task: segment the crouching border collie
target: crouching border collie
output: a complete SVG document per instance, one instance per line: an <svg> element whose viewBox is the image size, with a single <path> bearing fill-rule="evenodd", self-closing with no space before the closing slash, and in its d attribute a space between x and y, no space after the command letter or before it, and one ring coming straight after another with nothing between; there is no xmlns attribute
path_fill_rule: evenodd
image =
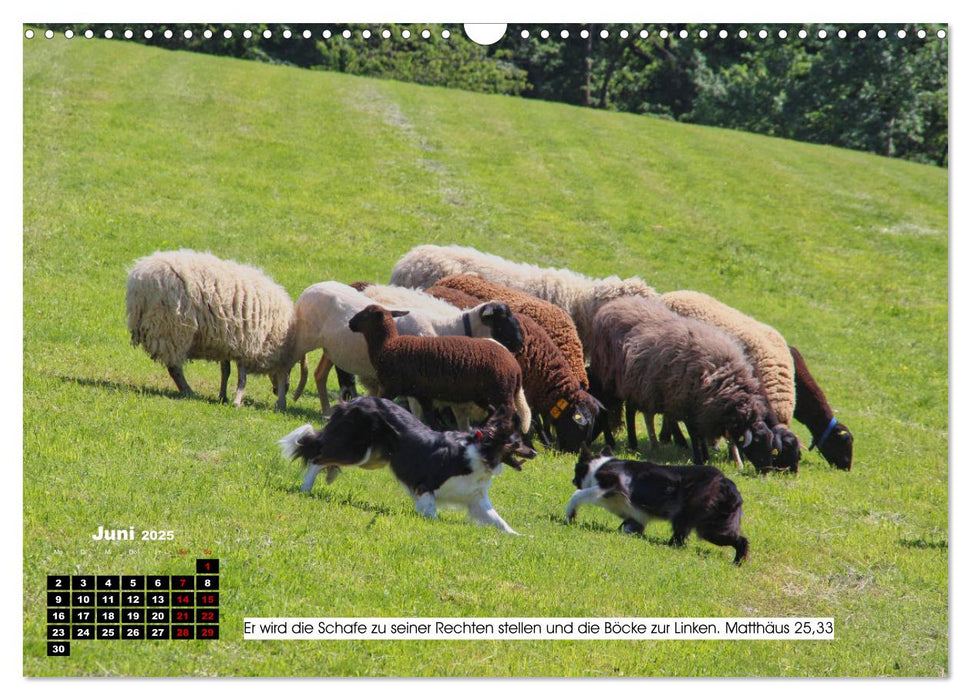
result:
<svg viewBox="0 0 971 700"><path fill-rule="evenodd" d="M669 520L673 528L671 546L682 546L693 528L701 538L717 545L729 545L735 548L735 565L739 565L748 554L748 540L741 533L742 499L734 483L716 468L708 466L662 466L651 463L613 458L606 448L598 458L584 445L575 468L573 483L577 489L566 507L566 521L571 522L582 504L597 505L622 518L621 530L630 533L642 533L647 520L651 518Z"/></svg>
<svg viewBox="0 0 971 700"><path fill-rule="evenodd" d="M537 455L520 433L517 417L509 406L492 413L484 425L466 432L455 431L439 432L431 429L405 409L386 399L375 397L363 397L338 406L322 430L316 431L309 425L302 426L278 441L286 458L301 458L309 468L301 490L310 491L320 470L327 468L327 484L339 475L341 466L374 469L389 465L395 476L413 498L417 511L429 518L436 518L438 503L464 506L475 523L494 526L507 533L517 534L498 514L490 502L488 493L493 477L502 471L503 462L520 471L522 463L518 458L529 459Z"/></svg>

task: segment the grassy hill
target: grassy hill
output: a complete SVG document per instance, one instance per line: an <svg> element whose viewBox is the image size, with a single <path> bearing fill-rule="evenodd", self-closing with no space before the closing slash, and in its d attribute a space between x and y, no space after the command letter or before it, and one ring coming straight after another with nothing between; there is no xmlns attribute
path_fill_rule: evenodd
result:
<svg viewBox="0 0 971 700"><path fill-rule="evenodd" d="M648 118L159 50L116 42L58 38L24 43L24 673L28 675L746 675L935 676L948 673L948 440L947 171L836 149ZM309 284L327 279L386 281L395 260L417 243L466 244L507 257L597 275L639 275L661 291L698 288L774 326L799 348L857 442L853 472L836 472L812 451L795 478L739 472L720 450L715 461L738 485L745 500L744 530L752 543L751 561L735 570L729 552L692 538L684 550L669 549L667 524L649 525L646 538L619 536L615 517L583 509L575 527L561 524L574 462L552 451L495 481L492 493L498 512L525 537L515 538L469 524L459 512L424 522L388 472L347 472L336 483L299 494L300 470L280 457L275 441L301 423L320 421L314 394L277 414L266 378L252 378L241 410L217 404L218 366L193 362L185 372L199 398L179 401L165 370L127 342L123 283L133 260L156 250L189 247L260 266L296 296ZM244 616L832 616L836 641L556 642L260 642L241 639ZM208 551L223 560L221 637L218 642L76 642L68 659L45 657L45 575L59 573L182 573ZM173 542L93 542L99 527L174 530ZM672 447L657 458L676 464L690 458Z"/></svg>

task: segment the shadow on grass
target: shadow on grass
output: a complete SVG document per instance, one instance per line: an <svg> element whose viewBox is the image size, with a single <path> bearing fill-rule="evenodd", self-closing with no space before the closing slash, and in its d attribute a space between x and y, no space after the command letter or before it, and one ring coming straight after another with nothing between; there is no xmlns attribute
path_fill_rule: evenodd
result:
<svg viewBox="0 0 971 700"><path fill-rule="evenodd" d="M94 388L106 391L132 393L138 395L158 397L184 401L190 401L214 405L224 405L218 398L195 393L186 396L173 389L168 390L116 381L57 375L53 375L60 381L88 388ZM321 411L310 408L293 406L292 403L282 412L288 415L300 416L318 423L322 422ZM275 400L268 402L258 399L244 398L244 406L262 410L275 410ZM228 401L225 405L233 407Z"/></svg>
<svg viewBox="0 0 971 700"><path fill-rule="evenodd" d="M922 549L932 549L948 551L948 540L943 540L929 541L922 537L918 538L911 538L898 540L898 544L907 548Z"/></svg>
<svg viewBox="0 0 971 700"><path fill-rule="evenodd" d="M340 494L325 490L317 490L307 493L300 491L300 487L295 485L284 490L292 494L304 495L309 498L321 501L328 504L352 507L376 515L391 515L399 512L390 507L357 498L352 494L345 493ZM368 526L369 528L374 522L374 518Z"/></svg>
<svg viewBox="0 0 971 700"><path fill-rule="evenodd" d="M552 524L578 529L584 531L601 533L616 536L624 536L633 537L644 540L652 544L663 545L668 545L670 538L661 538L654 535L645 534L623 533L619 531L620 523L615 527L596 522L574 520L572 523L567 524L562 514L548 514L547 518Z"/></svg>

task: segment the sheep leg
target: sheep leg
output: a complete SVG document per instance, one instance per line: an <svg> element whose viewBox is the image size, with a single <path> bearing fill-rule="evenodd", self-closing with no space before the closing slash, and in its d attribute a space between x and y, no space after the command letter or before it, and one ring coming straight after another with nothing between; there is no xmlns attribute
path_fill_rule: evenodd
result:
<svg viewBox="0 0 971 700"><path fill-rule="evenodd" d="M193 393L184 376L181 366L177 365L173 365L167 367L169 373L171 377L175 382L177 387L181 394L188 396L192 395Z"/></svg>
<svg viewBox="0 0 971 700"><path fill-rule="evenodd" d="M656 450L659 446L658 439L655 430L655 424L653 415L648 416L645 412L645 420L650 442L652 450Z"/></svg>
<svg viewBox="0 0 971 700"><path fill-rule="evenodd" d="M700 435L693 425L687 423L688 433L690 438L693 455L693 460L695 465L702 465L706 463L708 459L707 448L706 442Z"/></svg>
<svg viewBox="0 0 971 700"><path fill-rule="evenodd" d="M329 373L333 364L324 352L314 372L314 376L323 415L328 416L331 412L326 384Z"/></svg>
<svg viewBox="0 0 971 700"><path fill-rule="evenodd" d="M544 448L550 449L551 445L551 439L549 433L546 431L551 431L546 414L541 414L540 420L536 421L536 426L537 436Z"/></svg>
<svg viewBox="0 0 971 700"><path fill-rule="evenodd" d="M623 521L619 527L619 531L624 534L643 534L645 525L632 518L628 518Z"/></svg>
<svg viewBox="0 0 971 700"><path fill-rule="evenodd" d="M677 421L672 421L672 427L671 431L675 444L683 448L688 448L688 443L680 429Z"/></svg>
<svg viewBox="0 0 971 700"><path fill-rule="evenodd" d="M237 362L237 376L238 378L236 391L233 403L234 407L240 407L242 403L246 384L246 377L247 377L245 369Z"/></svg>
<svg viewBox="0 0 971 700"><path fill-rule="evenodd" d="M440 431L443 429L440 422L435 414L433 400L426 398L417 398L418 404L420 405L423 418L427 425L433 429ZM464 412L461 418L457 416L457 420L461 430L468 430L470 425L470 420L468 412Z"/></svg>
<svg viewBox="0 0 971 700"><path fill-rule="evenodd" d="M281 373L276 384L276 395L277 395L276 410L283 411L286 407L286 397L289 387L289 369L286 373Z"/></svg>
<svg viewBox="0 0 971 700"><path fill-rule="evenodd" d="M220 403L227 403L228 401L227 392L228 382L231 370L231 365L230 361L223 361L220 363L221 373L221 380L219 398Z"/></svg>
<svg viewBox="0 0 971 700"><path fill-rule="evenodd" d="M356 390L355 376L335 366L336 371L340 388L340 399L344 402L349 401L359 396Z"/></svg>
<svg viewBox="0 0 971 700"><path fill-rule="evenodd" d="M659 438L660 442L665 443L669 443L673 440L676 445L683 448L687 448L688 444L680 429L678 422L669 418L665 415L662 419L662 426Z"/></svg>
<svg viewBox="0 0 971 700"><path fill-rule="evenodd" d="M629 401L625 405L625 413L628 442L629 449L636 451L638 448L638 443L636 433L636 425L635 427L637 409Z"/></svg>

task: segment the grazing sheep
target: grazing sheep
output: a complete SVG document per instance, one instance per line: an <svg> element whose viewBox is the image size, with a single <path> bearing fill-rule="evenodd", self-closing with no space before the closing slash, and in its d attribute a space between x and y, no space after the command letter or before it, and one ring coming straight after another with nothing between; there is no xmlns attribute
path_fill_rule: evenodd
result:
<svg viewBox="0 0 971 700"><path fill-rule="evenodd" d="M739 340L756 371L765 393L778 421L788 425L791 421L795 405L795 391L793 359L786 342L780 333L770 326L760 322L704 293L693 291L677 291L663 294L660 298L668 308L682 316L696 319L717 327Z"/></svg>
<svg viewBox="0 0 971 700"><path fill-rule="evenodd" d="M522 371L510 352L491 340L461 336L425 337L400 335L392 318L407 315L408 311L389 311L373 303L351 318L348 325L351 331L362 334L367 344L368 357L377 374L379 396L386 398L405 396L416 398L426 416L431 416L434 399L458 403L473 403L485 411L509 405L519 417L522 433L529 432L531 413L522 388Z"/></svg>
<svg viewBox="0 0 971 700"><path fill-rule="evenodd" d="M585 370L583 347L572 319L563 309L549 302L526 293L485 279L477 275L450 275L437 281L433 287L460 290L482 301L494 300L506 303L514 313L527 316L540 325L565 356L573 373L584 389L590 385Z"/></svg>
<svg viewBox="0 0 971 700"><path fill-rule="evenodd" d="M324 356L319 364L315 376L322 410L325 415L330 411L326 382L331 366L335 365L350 375L358 376L366 386L374 386L377 378L376 372L368 356L366 344L362 336L349 330L348 322L354 315L373 303L371 299L352 287L338 282L324 282L309 286L297 300L295 308L301 339L300 350L304 353L322 347ZM426 336L470 334L474 337L490 337L517 352L522 346L521 328L506 305L498 303L484 303L467 312L454 309L450 317L427 314L418 310L396 321L400 334Z"/></svg>
<svg viewBox="0 0 971 700"><path fill-rule="evenodd" d="M623 296L657 297L656 291L638 278L621 279L615 276L597 280L565 269L545 268L530 264L510 262L498 256L480 252L470 247L422 245L412 249L395 264L390 280L392 284L412 287L427 288L443 277L455 274L477 274L484 278L527 293L552 303L568 312L575 324L585 351L589 353L592 320L599 307L613 299Z"/></svg>
<svg viewBox="0 0 971 700"><path fill-rule="evenodd" d="M660 413L671 419L684 421L689 430L695 464L704 464L708 459L708 445L724 435L739 445L758 469L772 467L773 434L765 422L769 407L754 372L739 343L723 331L693 319L678 316L657 299L626 297L606 303L595 316L592 335L591 370L603 383L605 391L617 395L635 410L643 411L652 423L654 415ZM636 449L636 435L628 435Z"/></svg>
<svg viewBox="0 0 971 700"><path fill-rule="evenodd" d="M776 454L773 467L797 472L800 456L799 441L789 428L795 405L795 371L792 358L785 340L778 331L707 295L696 291L678 291L664 294L661 298L665 305L680 315L696 319L720 328L740 341L756 371L772 411L766 422L775 434Z"/></svg>
<svg viewBox="0 0 971 700"><path fill-rule="evenodd" d="M188 396L192 391L183 374L182 366L188 360L200 359L221 362L220 400L226 402L230 362L238 364L238 383L233 405L240 406L244 395L247 373L268 374L277 394L277 407L282 410L285 406L290 370L300 356L297 351L294 304L286 291L258 269L204 253L184 249L156 253L137 260L128 277L126 292L127 319L132 345L141 345L152 359L165 365L180 392ZM306 381L306 365L301 362L301 380Z"/></svg>
<svg viewBox="0 0 971 700"><path fill-rule="evenodd" d="M794 346L788 346L795 364L796 390L795 418L808 427L814 438L809 449L817 448L828 462L839 469L850 470L852 465L853 437L847 427L837 420L823 392L810 372L800 352Z"/></svg>
<svg viewBox="0 0 971 700"><path fill-rule="evenodd" d="M566 520L572 522L580 505L587 504L597 505L624 519L620 530L626 533L642 533L648 519L657 518L668 520L672 525L671 546L682 546L693 529L701 538L720 546L733 546L735 550L734 564L739 565L747 556L750 542L741 534L742 498L735 484L716 468L708 466L662 466L647 462L615 459L607 448L596 458L585 446L575 469L573 483L577 489L567 505Z"/></svg>
<svg viewBox="0 0 971 700"><path fill-rule="evenodd" d="M455 306L444 303L420 290L388 285L379 285L366 281L358 281L350 284L351 287L363 293L377 303L386 307L405 308L412 310L419 309L429 314L450 317L454 316ZM339 367L335 367L338 379L341 400L346 401L357 396L355 377ZM315 379L325 385L330 366L327 356L323 354L315 371Z"/></svg>
<svg viewBox="0 0 971 700"><path fill-rule="evenodd" d="M523 349L515 356L523 374L523 386L526 398L534 414L538 415L537 432L545 445L549 445L548 431L553 427L559 449L574 452L593 439L593 431L603 407L578 381L564 355L540 324L527 315L516 311L523 333ZM435 285L427 289L428 294L445 299L460 309L481 303L479 299L456 289Z"/></svg>
<svg viewBox="0 0 971 700"><path fill-rule="evenodd" d="M361 291L375 303L390 308L415 310L420 309L425 312L447 316L453 316L456 307L429 294L422 290L390 285L359 283L362 284ZM482 301L491 301L489 298Z"/></svg>

